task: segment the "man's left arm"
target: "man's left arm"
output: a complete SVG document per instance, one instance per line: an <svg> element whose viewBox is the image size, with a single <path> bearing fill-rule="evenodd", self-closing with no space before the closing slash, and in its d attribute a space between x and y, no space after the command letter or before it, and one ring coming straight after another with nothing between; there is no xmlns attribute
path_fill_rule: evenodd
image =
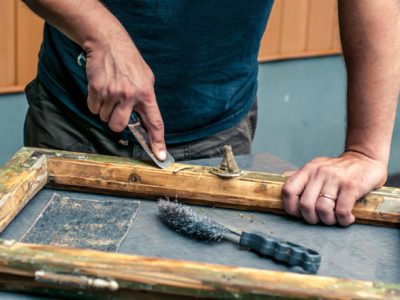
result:
<svg viewBox="0 0 400 300"><path fill-rule="evenodd" d="M347 71L347 129L345 151L338 158L317 158L308 163L290 177L284 186L282 195L285 209L289 214L302 217L308 222L314 224L320 221L331 226L337 222L341 225L346 226L353 223L355 219L351 212L355 202L370 191L383 185L386 180L391 141L400 83L400 0L339 0L339 15L342 45Z"/></svg>

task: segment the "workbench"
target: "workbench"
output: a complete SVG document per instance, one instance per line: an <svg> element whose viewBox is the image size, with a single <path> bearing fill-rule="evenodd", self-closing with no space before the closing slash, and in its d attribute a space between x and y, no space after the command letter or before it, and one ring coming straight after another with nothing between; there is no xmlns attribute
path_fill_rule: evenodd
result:
<svg viewBox="0 0 400 300"><path fill-rule="evenodd" d="M309 225L299 219L290 217L260 212L252 212L192 205L196 211L224 224L248 231L257 231L297 243L317 251L322 255L322 260L318 275L391 283L400 283L400 229L367 225L355 224L347 228L337 226ZM246 251L233 244L226 241L216 242L203 242L190 239L180 235L166 227L159 219L156 201L140 199L140 207L132 225L126 237L119 248L119 252L156 257L169 258L271 270L290 272L298 271L269 259L260 257L254 253ZM46 188L39 192L18 215L0 236L1 238L18 240L28 229L46 205L54 192L72 197L86 199L103 199L116 198L127 199L122 197L57 190ZM237 157L238 166L242 169L274 173L281 173L294 168L294 166L274 156L265 153ZM0 292L0 299L35 299L37 297ZM188 163L201 165L218 166L220 158L203 160L192 161Z"/></svg>

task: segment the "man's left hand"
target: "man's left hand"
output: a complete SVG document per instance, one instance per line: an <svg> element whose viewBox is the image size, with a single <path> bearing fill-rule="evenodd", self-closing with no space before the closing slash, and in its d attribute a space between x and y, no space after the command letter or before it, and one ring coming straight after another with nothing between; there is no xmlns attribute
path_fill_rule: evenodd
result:
<svg viewBox="0 0 400 300"><path fill-rule="evenodd" d="M313 160L291 175L283 187L282 194L285 210L291 215L302 217L311 224L315 224L321 221L329 226L338 223L343 226L348 226L354 222L355 218L351 211L356 201L372 190L381 186L385 183L387 176L387 169L385 164L381 162L370 158L360 153L348 151L336 158L319 157Z"/></svg>

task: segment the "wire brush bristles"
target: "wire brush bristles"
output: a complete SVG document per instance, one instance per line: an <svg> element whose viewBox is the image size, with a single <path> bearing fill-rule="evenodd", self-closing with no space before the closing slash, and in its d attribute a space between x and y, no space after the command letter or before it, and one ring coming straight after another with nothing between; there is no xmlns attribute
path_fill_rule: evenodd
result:
<svg viewBox="0 0 400 300"><path fill-rule="evenodd" d="M160 199L158 202L160 219L169 227L177 232L185 235L189 237L208 241L215 240L220 241L228 231L224 226L213 221L207 217L199 215L189 207L176 202Z"/></svg>

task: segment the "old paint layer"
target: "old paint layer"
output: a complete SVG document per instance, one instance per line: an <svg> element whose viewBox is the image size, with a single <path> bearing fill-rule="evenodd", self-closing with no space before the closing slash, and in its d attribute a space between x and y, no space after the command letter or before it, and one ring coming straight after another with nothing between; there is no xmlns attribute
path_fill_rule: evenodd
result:
<svg viewBox="0 0 400 300"><path fill-rule="evenodd" d="M37 157L34 161L30 161L30 165L25 162L29 159L32 153L29 149L22 149L2 168L0 170L0 232L7 226L20 211L48 181L47 162L46 156Z"/></svg>
<svg viewBox="0 0 400 300"><path fill-rule="evenodd" d="M293 297L308 299L319 297L329 299L341 298L352 299L395 299L400 297L400 286L379 283L313 276L290 273L268 271L176 260L109 253L89 250L63 249L47 246L14 243L9 246L0 245L0 273L17 276L34 277L37 270L45 270L50 273L101 278L115 281L120 289L134 292L141 291L148 291L172 295L178 295L190 297L198 296L218 298L250 298L273 295L279 299ZM54 281L53 284L63 290L63 285ZM91 288L82 287L82 293Z"/></svg>
<svg viewBox="0 0 400 300"><path fill-rule="evenodd" d="M285 214L281 198L281 192L286 177L279 175L244 171L242 176L230 179L222 179L212 173L212 168L203 166L196 166L176 163L163 170L144 164L124 164L120 162L108 162L105 156L101 161L91 159L91 155L87 155L87 159L79 161L57 157L49 157L49 171L51 182L54 186L74 188L80 190L155 198L166 196L173 198L177 197L187 202L217 206L260 211L269 211ZM396 209L390 210L394 203L400 203L399 192L394 188L386 188L369 193L355 205L353 212L358 222L391 226L400 226L400 214ZM391 199L389 204L389 194Z"/></svg>
<svg viewBox="0 0 400 300"><path fill-rule="evenodd" d="M49 286L33 281L36 271L44 270L58 274L69 274L86 276L90 278L105 278L116 281L120 288L112 297L116 299L125 299L133 295L141 295L146 291L151 292L151 296L195 297L264 299L269 296L280 299L293 298L313 299L317 298L334 299L340 298L351 299L400 299L400 287L396 285L314 276L214 265L201 263L107 253L87 250L65 249L36 245L29 245L4 241L0 248L0 287L40 292L52 290L59 294L72 292L56 285ZM25 195L32 195L41 188L39 184L28 184L36 178L41 178L40 183L45 184L48 174L55 184L68 188L89 189L112 193L139 194L155 196L159 194L175 196L181 193L191 201L202 204L216 204L234 207L283 212L280 197L283 179L274 181L280 175L272 175L254 172L250 172L233 181L224 181L209 174L209 168L176 164L161 173L155 172L154 167L128 159L86 154L82 159L82 154L39 149L44 152L49 151L40 167L35 169L30 162L33 154L37 149L23 148L0 172L0 186L3 199L5 194L16 193L2 203L10 203L8 214L13 213L18 206L13 201L17 198L17 204L25 203ZM378 206L388 199L397 199L399 189L383 188L371 193L358 203L354 211L361 221L378 222L385 224L400 224L399 214L394 211L385 212L379 211ZM81 295L91 294L93 290L81 289ZM174 173L175 168L189 167L181 172ZM15 180L12 174L17 174L21 180ZM9 218L2 224L6 224L13 218ZM250 192L254 197L247 197ZM35 174L39 170L44 173Z"/></svg>

